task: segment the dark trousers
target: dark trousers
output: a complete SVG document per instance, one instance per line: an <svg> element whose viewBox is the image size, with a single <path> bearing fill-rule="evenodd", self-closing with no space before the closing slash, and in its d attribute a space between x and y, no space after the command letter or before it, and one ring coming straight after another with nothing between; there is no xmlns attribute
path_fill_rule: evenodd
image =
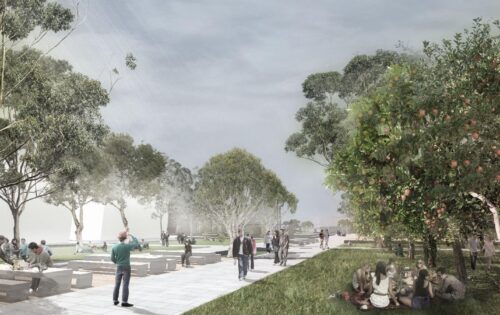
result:
<svg viewBox="0 0 500 315"><path fill-rule="evenodd" d="M239 254L238 257L238 267L239 277L240 279L244 277L246 277L248 270L249 255L243 255Z"/></svg>
<svg viewBox="0 0 500 315"><path fill-rule="evenodd" d="M123 282L122 293L122 302L126 303L127 301L128 303L129 291L129 286L131 274L131 267L129 266L117 266L116 274L115 279L115 285L113 293L113 301L118 301L119 297L119 292L122 281Z"/></svg>
<svg viewBox="0 0 500 315"><path fill-rule="evenodd" d="M185 253L181 255L181 263L183 266L186 261L186 266L190 266L189 257L193 256L192 255L192 253L190 252L186 253Z"/></svg>
<svg viewBox="0 0 500 315"><path fill-rule="evenodd" d="M250 267L252 271L254 268L254 256L252 253L251 255L250 259L251 257L251 262Z"/></svg>
<svg viewBox="0 0 500 315"><path fill-rule="evenodd" d="M32 280L31 289L34 291L32 292L36 292L39 286L41 279L42 278L32 278Z"/></svg>
<svg viewBox="0 0 500 315"><path fill-rule="evenodd" d="M266 245L266 250L269 254L270 253L272 249L271 250L271 245L272 244L268 243Z"/></svg>
<svg viewBox="0 0 500 315"><path fill-rule="evenodd" d="M279 252L277 251L273 252L275 253L274 263L276 264L280 262L279 257Z"/></svg>
<svg viewBox="0 0 500 315"><path fill-rule="evenodd" d="M472 270L475 270L476 269L476 265L478 254L477 252L471 252L470 254L471 266Z"/></svg>

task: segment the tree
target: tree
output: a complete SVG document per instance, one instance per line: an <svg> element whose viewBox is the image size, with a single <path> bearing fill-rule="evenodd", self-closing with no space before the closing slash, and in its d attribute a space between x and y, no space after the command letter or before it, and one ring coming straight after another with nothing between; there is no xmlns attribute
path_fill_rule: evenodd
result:
<svg viewBox="0 0 500 315"><path fill-rule="evenodd" d="M228 152L213 157L198 171L198 179L194 193L195 211L211 220L223 226L231 239L235 238L239 228L243 229L252 219L259 215L270 215L264 211L274 208L278 202L282 202L284 194L280 196L277 192L286 192L286 189L274 173L264 168L260 160L243 149L234 149ZM232 242L229 248L229 255L231 255ZM294 195L287 193L289 197Z"/></svg>
<svg viewBox="0 0 500 315"><path fill-rule="evenodd" d="M183 207L184 212L190 212L186 210L192 206L192 197L194 180L190 170L175 160L165 156L166 164L165 170L160 176L157 188L159 190L154 194L153 201L155 209L154 215L158 218L166 216L167 222L167 228L169 225L169 215Z"/></svg>
<svg viewBox="0 0 500 315"><path fill-rule="evenodd" d="M313 231L314 229L314 224L310 221L303 221L301 224L301 228L300 226L301 231L305 232L308 231Z"/></svg>
<svg viewBox="0 0 500 315"><path fill-rule="evenodd" d="M16 76L32 64L34 60L38 60L37 67L15 88L4 101L4 105L10 113L9 118L0 120L0 142L4 152L3 167L0 171L0 198L8 205L14 220L14 237L19 239L19 219L29 201L49 195L54 189L47 180L52 176L71 171L75 166L74 160L90 151L106 134L107 128L103 123L99 109L110 101L106 92L99 83L73 71L67 62L41 56L40 51L26 49L19 51L9 51L6 59L18 61L5 70L5 84L10 88L12 82L16 82Z"/></svg>
<svg viewBox="0 0 500 315"><path fill-rule="evenodd" d="M284 224L286 231L287 229L290 235L294 235L296 232L300 230L301 224L300 220L295 219L291 219L288 221L283 222L283 226Z"/></svg>
<svg viewBox="0 0 500 315"><path fill-rule="evenodd" d="M383 233L389 231L398 224L408 236L422 237L428 245L432 264L436 262L436 239L448 238L453 242L457 271L461 280L466 278L464 262L460 244L461 236L473 230L480 232L488 228L487 222L476 218L484 216L484 210L471 198L471 193L498 200L498 156L494 150L499 132L499 119L494 115L499 93L497 63L500 46L498 37L491 34L490 25L476 21L472 30L455 36L454 41L446 40L440 45L425 44L424 51L428 58L428 63L396 65L391 67L381 85L351 105L350 119L356 127L347 146L336 157L329 171L329 182L336 187L349 191L350 201L357 221ZM495 219L495 203L490 201L490 209Z"/></svg>
<svg viewBox="0 0 500 315"><path fill-rule="evenodd" d="M75 160L75 168L70 172L56 176L52 176L49 178L54 191L46 197L46 201L57 206L62 206L70 211L75 227L75 237L77 242L82 242L82 235L84 227L84 207L91 202L97 202L100 198L104 189L103 183L110 170L110 165L109 161L105 159L103 152L98 147Z"/></svg>
<svg viewBox="0 0 500 315"><path fill-rule="evenodd" d="M110 134L106 140L104 150L112 165L110 173L104 182L107 188L105 193L101 200L102 203L111 205L119 211L124 228L128 229L129 223L125 211L127 206L126 199L128 197L146 200L150 200L158 191L158 183L160 176L165 170L165 159L161 153L156 150L149 144L141 144L134 147L134 141L129 135L123 134Z"/></svg>

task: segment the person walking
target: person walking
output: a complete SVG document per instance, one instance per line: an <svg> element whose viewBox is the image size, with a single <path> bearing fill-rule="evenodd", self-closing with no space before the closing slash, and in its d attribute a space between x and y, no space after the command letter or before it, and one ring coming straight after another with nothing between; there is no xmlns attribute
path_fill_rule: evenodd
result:
<svg viewBox="0 0 500 315"><path fill-rule="evenodd" d="M168 232L167 232L165 236L165 246L168 247L169 247L169 238L170 236Z"/></svg>
<svg viewBox="0 0 500 315"><path fill-rule="evenodd" d="M165 245L165 232L163 231L162 230L160 235L161 241L161 243L164 248Z"/></svg>
<svg viewBox="0 0 500 315"><path fill-rule="evenodd" d="M325 229L324 235L325 243L325 248L328 249L329 249L329 244L328 246L329 240L330 235L328 229Z"/></svg>
<svg viewBox="0 0 500 315"><path fill-rule="evenodd" d="M45 240L41 240L40 242L41 246L45 252L46 251L49 255L50 256L54 255L53 254L49 246L47 245Z"/></svg>
<svg viewBox="0 0 500 315"><path fill-rule="evenodd" d="M280 239L279 235L279 231L276 230L272 240L272 245L275 256L274 261L274 265L278 264L280 262L279 255L279 243Z"/></svg>
<svg viewBox="0 0 500 315"><path fill-rule="evenodd" d="M190 263L189 259L192 255L192 249L191 242L190 240L186 240L185 243L185 250L184 254L181 255L181 264L183 268L184 266L188 268L190 267Z"/></svg>
<svg viewBox="0 0 500 315"><path fill-rule="evenodd" d="M128 303L129 291L129 286L131 274L130 257L130 253L131 251L140 247L140 245L137 239L127 231L123 231L118 234L119 243L114 245L111 252L111 261L117 265L115 280L115 285L113 293L113 301L114 305L119 305L119 295L120 287L123 281L122 294L122 300L121 307L132 307L133 304ZM128 238L132 239L128 243L124 243Z"/></svg>
<svg viewBox="0 0 500 315"><path fill-rule="evenodd" d="M474 270L476 269L476 266L478 254L478 244L477 239L475 235L471 235L469 238L468 242L469 242L470 253L471 269Z"/></svg>
<svg viewBox="0 0 500 315"><path fill-rule="evenodd" d="M29 268L38 268L40 272L47 269L53 266L53 263L50 256L47 251L46 252L42 246L38 246L35 242L31 242L28 247L32 253L29 259ZM30 293L33 293L37 291L40 284L41 278L37 278L33 277L32 280L32 284L30 289Z"/></svg>
<svg viewBox="0 0 500 315"><path fill-rule="evenodd" d="M324 249L324 232L322 228L319 234L320 244L320 249Z"/></svg>
<svg viewBox="0 0 500 315"><path fill-rule="evenodd" d="M250 237L250 238L252 246L251 261L250 269L253 270L254 270L254 258L256 254L257 246L256 241L253 236L252 234Z"/></svg>
<svg viewBox="0 0 500 315"><path fill-rule="evenodd" d="M238 235L233 241L232 253L236 264L236 259L238 263L238 276L239 280L245 279L248 271L248 263L249 257L252 252L252 244L249 238L244 237L242 230L238 230Z"/></svg>
<svg viewBox="0 0 500 315"><path fill-rule="evenodd" d="M289 237L287 231L286 233L284 229L281 229L281 233L279 242L280 244L280 265L285 266L286 266L288 253L289 245Z"/></svg>
<svg viewBox="0 0 500 315"><path fill-rule="evenodd" d="M495 247L494 243L492 239L489 235L486 235L484 241L483 250L486 261L487 267L487 271L490 272L491 270L491 265L492 259L495 254Z"/></svg>
<svg viewBox="0 0 500 315"><path fill-rule="evenodd" d="M266 251L269 253L271 253L272 249L272 236L270 231L267 231L266 236L265 234L264 240L266 248Z"/></svg>

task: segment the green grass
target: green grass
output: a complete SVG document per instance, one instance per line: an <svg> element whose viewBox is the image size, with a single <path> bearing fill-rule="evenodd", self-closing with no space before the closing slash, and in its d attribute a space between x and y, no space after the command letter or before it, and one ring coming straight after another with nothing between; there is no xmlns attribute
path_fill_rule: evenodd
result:
<svg viewBox="0 0 500 315"><path fill-rule="evenodd" d="M391 253L382 251L347 249L342 248L328 251L278 273L272 275L251 285L196 308L186 314L192 315L201 314L284 314L356 314L360 313L354 305L338 299L328 299L329 295L335 292L349 290L353 271L364 263L369 263L374 266L378 260L386 261L390 258L395 258L401 266L413 266L414 262L406 258L397 258ZM467 297L464 301L454 304L441 304L435 303L431 309L425 312L405 309L381 311L376 310L367 313L372 314L384 313L393 314L499 314L500 306L500 293L483 270L485 266L480 263L476 272L467 271L474 277L474 281L469 281L467 285ZM447 267L451 274L454 270L451 252L440 252L438 258L439 264ZM500 274L500 267L497 262L492 273L498 282Z"/></svg>

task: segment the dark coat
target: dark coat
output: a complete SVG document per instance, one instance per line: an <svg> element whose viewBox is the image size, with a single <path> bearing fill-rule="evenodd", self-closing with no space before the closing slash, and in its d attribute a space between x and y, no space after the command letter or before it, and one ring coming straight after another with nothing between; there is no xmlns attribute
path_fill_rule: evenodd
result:
<svg viewBox="0 0 500 315"><path fill-rule="evenodd" d="M252 251L252 244L250 239L246 237L244 237L243 240L243 254L246 255L251 255ZM240 246L241 244L240 237L236 237L233 242L233 246L232 251L233 257L238 257Z"/></svg>

